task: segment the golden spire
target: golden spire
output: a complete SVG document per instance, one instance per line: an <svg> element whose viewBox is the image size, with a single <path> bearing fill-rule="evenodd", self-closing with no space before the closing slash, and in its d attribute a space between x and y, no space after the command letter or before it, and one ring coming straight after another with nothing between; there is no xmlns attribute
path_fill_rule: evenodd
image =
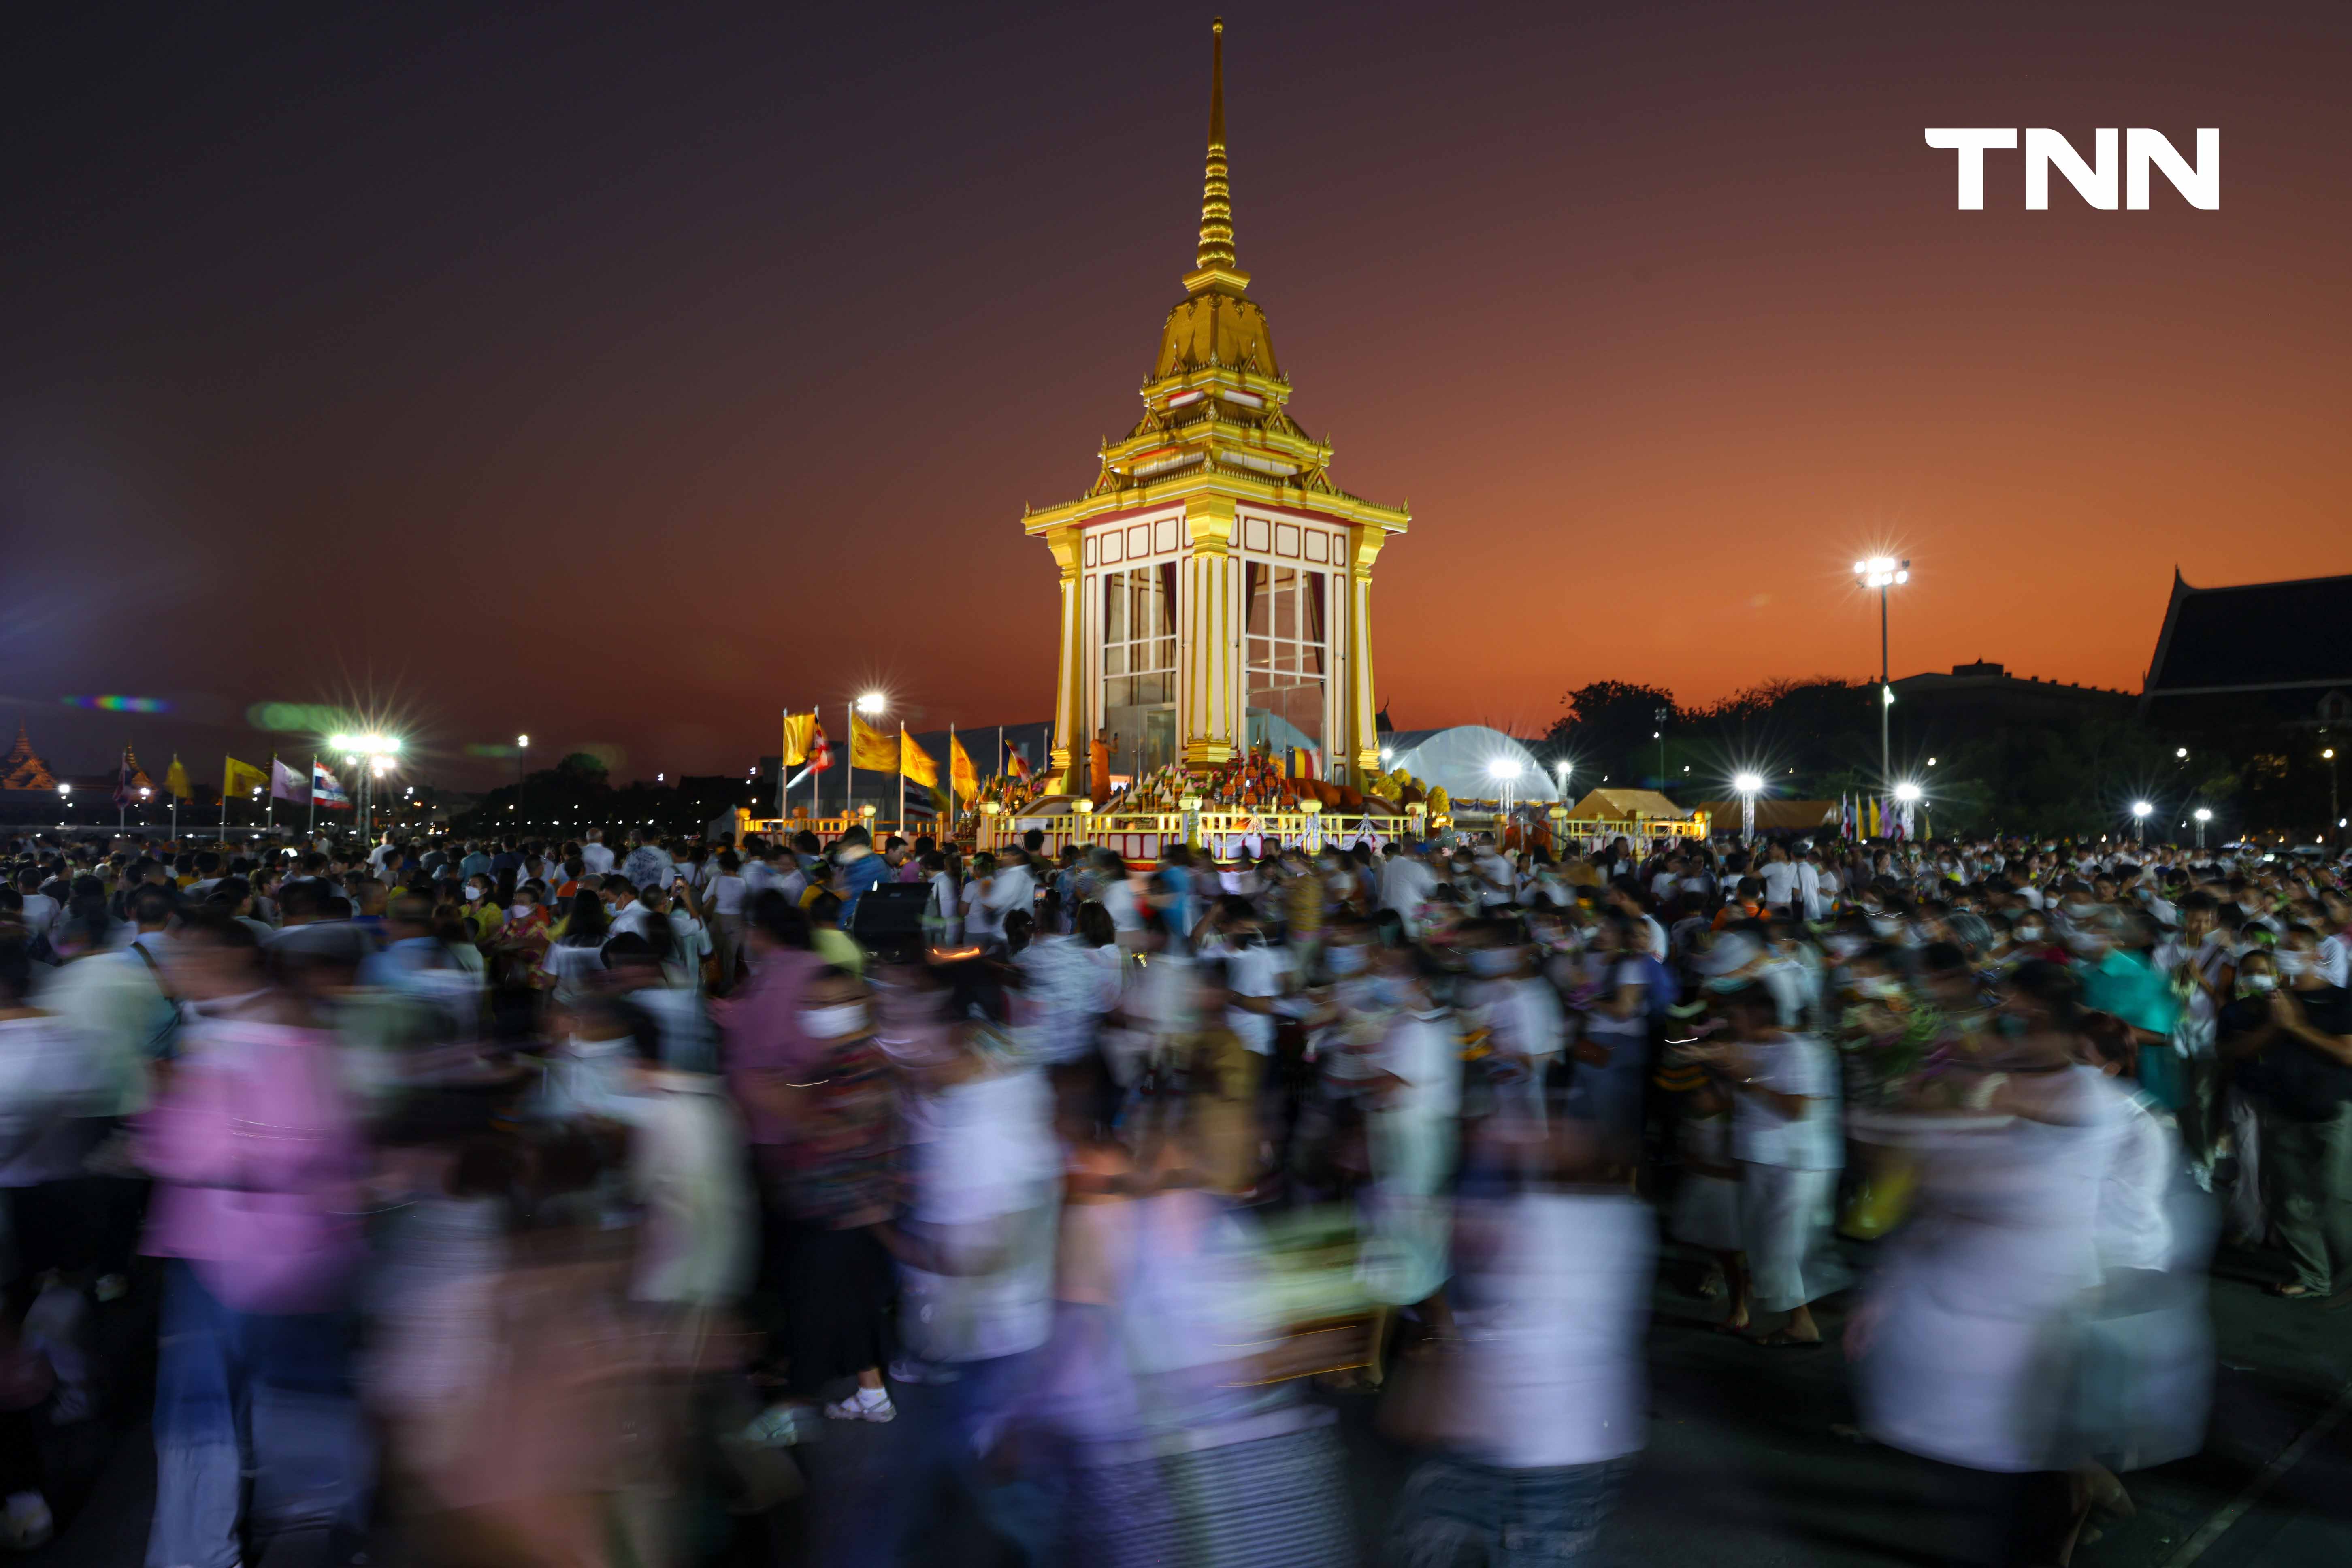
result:
<svg viewBox="0 0 2352 1568"><path fill-rule="evenodd" d="M1194 291L1219 284L1237 291L1247 287L1249 277L1237 268L1234 241L1224 125L1222 58L1222 17L1213 21L1213 66L1209 129L1196 269L1187 277L1187 287Z"/></svg>
<svg viewBox="0 0 2352 1568"><path fill-rule="evenodd" d="M1223 20L1219 17L1213 22L1213 70L1208 141L1197 264L1202 269L1217 267L1232 268L1235 260L1231 216L1223 110L1222 57Z"/></svg>

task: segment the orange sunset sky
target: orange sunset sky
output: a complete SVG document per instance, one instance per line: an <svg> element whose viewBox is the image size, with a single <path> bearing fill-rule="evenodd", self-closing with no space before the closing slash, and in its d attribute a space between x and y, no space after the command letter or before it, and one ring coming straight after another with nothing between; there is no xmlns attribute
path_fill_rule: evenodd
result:
<svg viewBox="0 0 2352 1568"><path fill-rule="evenodd" d="M885 684L915 723L993 725L1050 711L1054 572L1020 515L1086 487L1097 438L1122 432L1194 243L1205 115L1208 14L1131 6L754 9L607 5L551 11L50 18L8 68L0 497L9 591L0 686L60 768L102 769L125 720L58 708L69 692L153 693L177 708L131 728L146 753L253 745L247 704L371 694L391 700L436 757L527 729L551 746L618 745L631 773L735 770L772 743L777 709ZM1225 7L1235 235L1309 432L1333 436L1339 483L1415 513L1380 562L1373 601L1381 698L1404 728L1475 720L1539 731L1588 679L1650 681L1696 703L1772 676L1875 674L1876 617L1850 565L1874 546L1914 563L1893 615L1895 675L1983 657L2042 678L2137 688L2177 565L2196 584L2352 572L2347 475L2352 17L2342 6L1696 5ZM1924 146L1926 126L2053 126L2088 153L2095 127L2221 128L2221 209L2193 211L2159 178L2151 212L2097 212L2056 181L2048 212L2022 211L2021 154L1990 155L1986 211L1956 212L1953 156Z"/></svg>

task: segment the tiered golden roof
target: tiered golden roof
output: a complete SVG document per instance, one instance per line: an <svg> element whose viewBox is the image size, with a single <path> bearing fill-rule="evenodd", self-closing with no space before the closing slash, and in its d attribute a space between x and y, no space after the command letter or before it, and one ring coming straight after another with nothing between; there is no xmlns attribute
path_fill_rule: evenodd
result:
<svg viewBox="0 0 2352 1568"><path fill-rule="evenodd" d="M1310 507L1342 521L1376 525L1383 534L1405 531L1410 507L1381 505L1340 490L1328 477L1332 443L1309 436L1286 409L1292 384L1283 376L1264 311L1244 296L1252 276L1237 265L1225 134L1222 67L1222 19L1213 24L1210 120L1196 266L1182 278L1186 296L1169 310L1154 365L1140 389L1144 414L1126 436L1102 446L1097 479L1080 499L1028 513L1025 531L1036 535L1112 510L1156 503L1205 489L1274 503Z"/></svg>

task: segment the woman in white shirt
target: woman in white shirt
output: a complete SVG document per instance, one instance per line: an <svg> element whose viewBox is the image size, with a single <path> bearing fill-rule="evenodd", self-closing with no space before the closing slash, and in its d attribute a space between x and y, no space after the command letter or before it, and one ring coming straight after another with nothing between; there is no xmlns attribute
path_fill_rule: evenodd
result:
<svg viewBox="0 0 2352 1568"><path fill-rule="evenodd" d="M1540 1143L1510 1152L1501 1164L1538 1167L1517 1194L1463 1204L1458 1353L1412 1363L1401 1407L1404 1436L1438 1444L1405 1483L1394 1527L1394 1558L1404 1563L1454 1563L1472 1546L1479 1562L1564 1564L1587 1561L1644 1439L1646 1394L1643 1350L1656 1244L1649 1206L1609 1177L1605 1150L1580 1129L1556 1123Z"/></svg>
<svg viewBox="0 0 2352 1568"><path fill-rule="evenodd" d="M1830 1240L1835 1194L1843 1156L1835 1056L1820 1039L1780 1028L1778 1004L1767 986L1752 984L1717 1000L1733 1033L1730 1044L1702 1047L1695 1054L1721 1075L1733 1100L1732 1152L1739 1171L1741 1235L1748 1261L1745 1299L1735 1299L1727 1326L1746 1330L1751 1311L1788 1313L1784 1325L1758 1338L1758 1343L1774 1346L1818 1346L1823 1340L1809 1304L1851 1282Z"/></svg>
<svg viewBox="0 0 2352 1568"><path fill-rule="evenodd" d="M930 890L922 918L925 930L932 946L950 948L960 944L962 930L961 880L960 875L960 858L951 851L934 851L925 857L921 866Z"/></svg>
<svg viewBox="0 0 2352 1568"><path fill-rule="evenodd" d="M732 988L738 960L743 950L743 933L749 890L739 856L732 848L719 850L707 885L701 890L700 901L709 918L710 945L718 965L717 993L722 994Z"/></svg>

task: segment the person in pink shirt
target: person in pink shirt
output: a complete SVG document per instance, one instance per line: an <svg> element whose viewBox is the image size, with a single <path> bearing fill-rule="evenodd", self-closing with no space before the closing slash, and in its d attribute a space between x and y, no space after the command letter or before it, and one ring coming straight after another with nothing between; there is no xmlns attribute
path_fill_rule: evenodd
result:
<svg viewBox="0 0 2352 1568"><path fill-rule="evenodd" d="M160 1568L232 1568L240 1562L239 1530L246 1475L268 1478L253 1504L278 1526L322 1525L356 1543L364 1523L367 1470L351 1380L352 1292L363 1250L358 1214L367 1144L335 1058L335 1037L316 1023L310 999L352 981L361 950L354 942L289 944L272 952L278 973L268 973L249 927L210 910L193 912L165 945L167 975L192 1015L175 1060L157 1066L153 1106L139 1119L140 1157L156 1180L144 1251L168 1259L153 1424L158 1480L147 1562Z"/></svg>

